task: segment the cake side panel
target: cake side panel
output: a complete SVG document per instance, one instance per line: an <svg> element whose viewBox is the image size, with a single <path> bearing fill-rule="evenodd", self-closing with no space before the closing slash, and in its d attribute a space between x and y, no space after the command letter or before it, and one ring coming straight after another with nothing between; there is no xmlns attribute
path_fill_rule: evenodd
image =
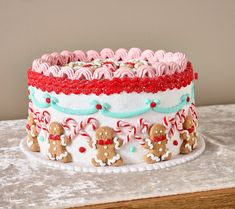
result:
<svg viewBox="0 0 235 209"><path fill-rule="evenodd" d="M193 82L189 85L179 89L167 90L163 92L153 93L125 93L108 95L102 94L98 96L94 95L73 95L75 94L66 95L62 93L58 94L54 92L49 93L33 87L29 87L30 93L30 98L32 102L32 107L34 112L48 112L50 116L50 122L57 121L55 122L66 123L65 120L70 118L74 120L79 124L83 121L86 121L90 118L95 118L97 121L97 126L108 126L114 129L117 127L117 122L120 121L124 122L130 126L128 127L137 127L141 118L151 126L151 124L160 123L162 124L165 116L175 118L176 113L183 109L187 113L192 103L194 103L194 88ZM141 144L143 139L148 137L148 133L137 133L142 140L137 140L132 134L130 141L128 143L127 140L128 130L123 127L123 133L117 136L127 142L117 152L121 155L124 161L124 164L133 164L143 162L143 157L147 152ZM72 144L67 146L67 150L72 156L73 161L82 166L92 166L91 160L96 154L96 150L92 150L88 144L87 137L80 134L78 130L72 141ZM172 129L173 135L167 144L169 151L174 155L179 154L179 149L182 142L179 136L179 132L174 126ZM41 152L46 158L48 149L48 133L41 128L38 136ZM95 138L95 132L92 128L92 124L88 124L84 129L85 133L94 140ZM71 131L74 131L70 123L69 125L71 129L66 130L66 134L69 135ZM49 124L44 124L47 129Z"/></svg>

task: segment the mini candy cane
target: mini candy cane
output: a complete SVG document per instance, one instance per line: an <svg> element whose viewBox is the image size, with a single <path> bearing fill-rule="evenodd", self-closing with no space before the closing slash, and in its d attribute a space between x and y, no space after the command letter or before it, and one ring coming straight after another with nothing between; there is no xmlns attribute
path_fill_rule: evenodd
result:
<svg viewBox="0 0 235 209"><path fill-rule="evenodd" d="M42 130L46 131L47 133L48 131L48 125L50 122L51 116L50 118L50 113L46 111L43 111L41 115L41 121L40 122Z"/></svg>
<svg viewBox="0 0 235 209"><path fill-rule="evenodd" d="M125 137L124 139L124 143L126 143L130 141L131 137L135 135L136 133L136 128L132 125L126 122L119 120L118 122L117 120L116 127L114 129L115 133L119 135L123 134L122 128L123 129L127 131L125 132L127 132Z"/></svg>
<svg viewBox="0 0 235 209"><path fill-rule="evenodd" d="M84 138L88 143L91 139L91 138L89 134L85 131L85 128L89 125L91 125L91 129L94 131L97 129L98 125L98 121L94 118L87 118L89 119L82 120L79 124L79 134L84 137Z"/></svg>
<svg viewBox="0 0 235 209"><path fill-rule="evenodd" d="M138 143L142 145L145 144L144 139L143 141L143 137L142 137L136 133L141 133L143 134L148 133L149 126L150 124L142 118L141 117L139 121L138 119L137 125L135 126L136 130L135 132L136 132L134 136L135 138L138 142Z"/></svg>
<svg viewBox="0 0 235 209"><path fill-rule="evenodd" d="M197 115L195 107L195 105L193 102L189 108L189 114L193 115L191 116L194 117L196 120L198 118Z"/></svg>
<svg viewBox="0 0 235 209"><path fill-rule="evenodd" d="M183 124L186 118L185 110L183 109L179 111L176 113L175 119L175 123L176 129L180 132L184 131L183 130Z"/></svg>
<svg viewBox="0 0 235 209"><path fill-rule="evenodd" d="M163 120L163 125L166 127L167 131L167 135L170 139L174 134L175 119L176 118L171 117L167 117L165 116Z"/></svg>
<svg viewBox="0 0 235 209"><path fill-rule="evenodd" d="M189 108L188 113L192 116L193 122L195 126L196 128L198 124L197 121L197 117L198 119L197 114L195 109L195 105L193 102L192 104Z"/></svg>
<svg viewBox="0 0 235 209"><path fill-rule="evenodd" d="M78 134L78 123L72 118L65 118L63 122L62 123L63 126L66 131L69 138L72 139Z"/></svg>
<svg viewBox="0 0 235 209"><path fill-rule="evenodd" d="M50 122L51 117L49 112L45 111L44 111L41 113L37 111L36 113L35 111L35 119L34 117L36 124L37 128L37 132L41 132L39 131L42 130L48 132L48 125Z"/></svg>

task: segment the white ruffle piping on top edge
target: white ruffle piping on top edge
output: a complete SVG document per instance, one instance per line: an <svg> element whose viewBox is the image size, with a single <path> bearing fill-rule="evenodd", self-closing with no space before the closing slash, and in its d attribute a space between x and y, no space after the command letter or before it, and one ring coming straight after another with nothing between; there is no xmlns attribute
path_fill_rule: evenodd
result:
<svg viewBox="0 0 235 209"><path fill-rule="evenodd" d="M198 147L187 155L180 155L175 156L170 160L166 161L162 161L154 164L149 164L143 163L137 164L125 165L118 167L80 167L75 163L70 163L66 164L61 162L51 161L45 158L41 153L31 152L27 146L27 142L24 137L20 143L20 149L27 155L30 160L35 161L48 166L51 167L63 170L69 170L79 172L101 173L116 173L135 172L151 170L155 170L159 169L166 168L182 164L187 162L193 160L202 154L205 149L205 140L204 142L205 137L201 134L199 134L198 143Z"/></svg>
<svg viewBox="0 0 235 209"><path fill-rule="evenodd" d="M73 52L67 51L63 51L60 53L54 52L50 54L44 54L41 58L33 60L32 70L36 72L41 73L47 76L62 77L66 77L70 79L85 79L89 80L106 78L104 79L121 78L126 76L131 78L136 76L141 78L146 77L151 78L157 76L174 74L176 72L183 72L186 68L188 61L185 54L178 52L174 53L161 50L156 51L146 50L142 52L139 48L131 48L129 51L125 49L118 49L115 53L110 49L104 49L99 52L92 50L85 52L78 50ZM130 68L128 62L134 63L133 68ZM106 65L102 65L103 62L111 62ZM90 65L92 66L83 67L86 65ZM117 68L115 70L114 64ZM123 61L117 61L121 59Z"/></svg>

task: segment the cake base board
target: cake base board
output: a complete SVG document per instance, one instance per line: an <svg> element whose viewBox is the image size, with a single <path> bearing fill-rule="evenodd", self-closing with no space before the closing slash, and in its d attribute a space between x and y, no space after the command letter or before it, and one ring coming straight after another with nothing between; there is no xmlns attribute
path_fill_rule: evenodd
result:
<svg viewBox="0 0 235 209"><path fill-rule="evenodd" d="M202 154L205 149L205 140L204 142L205 137L201 134L199 134L198 139L198 144L197 148L188 154L184 155L180 154L182 155L173 156L171 160L158 162L159 163L151 164L142 163L136 164L124 165L120 167L81 167L76 163L64 163L57 161L52 161L47 159L39 152L34 152L30 151L27 145L26 139L24 137L21 141L20 144L20 148L25 155L31 160L48 166L54 168L62 170L71 170L79 172L102 173L115 173L136 172L149 170L153 170L162 169L182 164L190 161L195 159Z"/></svg>

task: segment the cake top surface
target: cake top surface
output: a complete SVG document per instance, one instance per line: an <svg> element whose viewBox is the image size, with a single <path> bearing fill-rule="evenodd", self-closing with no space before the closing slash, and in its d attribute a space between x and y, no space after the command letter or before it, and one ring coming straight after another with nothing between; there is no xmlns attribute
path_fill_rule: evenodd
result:
<svg viewBox="0 0 235 209"><path fill-rule="evenodd" d="M148 50L141 51L139 48L132 48L128 50L121 48L115 51L115 52L107 47L99 52L91 50L85 52L81 50L77 50L72 52L65 50L60 53L56 52L49 54L45 54L40 58L34 60L32 66L32 71L40 73L46 76L59 77L64 77L73 80L92 80L96 79L100 80L105 79L122 78L126 77L131 78L137 77L142 78L152 78L164 75L170 75L183 72L187 67L188 61L185 54L178 52L174 53L161 50L156 51Z"/></svg>

